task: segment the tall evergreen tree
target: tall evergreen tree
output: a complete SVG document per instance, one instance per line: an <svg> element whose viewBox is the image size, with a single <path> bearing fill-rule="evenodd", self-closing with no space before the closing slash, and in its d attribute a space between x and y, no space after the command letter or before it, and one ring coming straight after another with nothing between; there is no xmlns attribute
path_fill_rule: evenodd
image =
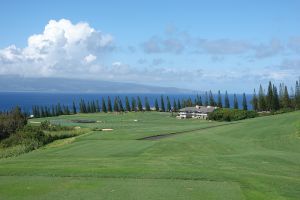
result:
<svg viewBox="0 0 300 200"><path fill-rule="evenodd" d="M208 99L208 95L206 91L205 93L205 101L204 105L207 106L209 105Z"/></svg>
<svg viewBox="0 0 300 200"><path fill-rule="evenodd" d="M157 98L155 100L155 110L158 111L159 111L159 106Z"/></svg>
<svg viewBox="0 0 300 200"><path fill-rule="evenodd" d="M218 92L218 100L217 107L222 108L223 107L222 102L222 98L220 90Z"/></svg>
<svg viewBox="0 0 300 200"><path fill-rule="evenodd" d="M120 112L124 112L123 102L122 101L120 97L118 97L119 109Z"/></svg>
<svg viewBox="0 0 300 200"><path fill-rule="evenodd" d="M178 110L180 110L182 108L181 105L180 100L178 98L177 105Z"/></svg>
<svg viewBox="0 0 300 200"><path fill-rule="evenodd" d="M128 97L126 95L125 99L126 109L127 112L130 112L131 110L131 109Z"/></svg>
<svg viewBox="0 0 300 200"><path fill-rule="evenodd" d="M132 98L132 101L131 102L132 106L131 107L132 111L136 112L137 110L136 100L133 96Z"/></svg>
<svg viewBox="0 0 300 200"><path fill-rule="evenodd" d="M107 108L106 105L105 100L102 96L102 112L107 113Z"/></svg>
<svg viewBox="0 0 300 200"><path fill-rule="evenodd" d="M225 101L224 99L225 103L225 108L230 108L230 103L227 91L225 93Z"/></svg>
<svg viewBox="0 0 300 200"><path fill-rule="evenodd" d="M107 104L107 108L108 112L112 112L112 105L110 97L108 96Z"/></svg>
<svg viewBox="0 0 300 200"><path fill-rule="evenodd" d="M199 105L200 106L201 95L200 97L199 94L197 94L196 99L195 105Z"/></svg>
<svg viewBox="0 0 300 200"><path fill-rule="evenodd" d="M246 97L245 93L243 93L243 110L248 110L247 100Z"/></svg>
<svg viewBox="0 0 300 200"><path fill-rule="evenodd" d="M138 111L143 111L143 107L142 102L139 96L137 97Z"/></svg>
<svg viewBox="0 0 300 200"><path fill-rule="evenodd" d="M175 112L179 111L178 110L177 104L175 99L174 97L173 104L173 111Z"/></svg>
<svg viewBox="0 0 300 200"><path fill-rule="evenodd" d="M202 99L201 95L200 97L199 95L199 106L203 106Z"/></svg>
<svg viewBox="0 0 300 200"><path fill-rule="evenodd" d="M279 88L279 98L280 108L283 108L284 107L283 104L284 91L285 85L284 87L284 83L280 83Z"/></svg>
<svg viewBox="0 0 300 200"><path fill-rule="evenodd" d="M96 112L100 112L99 100L97 98L96 103Z"/></svg>
<svg viewBox="0 0 300 200"><path fill-rule="evenodd" d="M267 109L270 111L274 110L274 102L273 98L274 96L273 91L273 87L271 81L269 83L268 90L266 98L266 101Z"/></svg>
<svg viewBox="0 0 300 200"><path fill-rule="evenodd" d="M51 107L51 115L53 116L57 116L56 112L55 111L55 106L53 104Z"/></svg>
<svg viewBox="0 0 300 200"><path fill-rule="evenodd" d="M276 86L273 85L273 96L274 110L276 111L280 109L280 104L278 92Z"/></svg>
<svg viewBox="0 0 300 200"><path fill-rule="evenodd" d="M60 115L64 114L63 113L60 103L58 103L57 106L58 114Z"/></svg>
<svg viewBox="0 0 300 200"><path fill-rule="evenodd" d="M73 102L73 106L72 104L73 112L72 110L73 114L77 114L76 106L74 100Z"/></svg>
<svg viewBox="0 0 300 200"><path fill-rule="evenodd" d="M295 98L294 96L295 100L295 109L299 110L300 108L300 78L299 81L296 81L295 92Z"/></svg>
<svg viewBox="0 0 300 200"><path fill-rule="evenodd" d="M234 109L238 109L239 108L238 103L237 97L235 93L234 96Z"/></svg>
<svg viewBox="0 0 300 200"><path fill-rule="evenodd" d="M216 106L216 105L213 94L212 93L210 89L209 94L209 105L212 106Z"/></svg>
<svg viewBox="0 0 300 200"><path fill-rule="evenodd" d="M260 85L258 97L258 105L259 111L265 111L267 107L266 105L265 94L263 89L261 85Z"/></svg>
<svg viewBox="0 0 300 200"><path fill-rule="evenodd" d="M113 108L114 112L119 112L120 111L119 108L119 104L118 99L116 96L114 99L114 107Z"/></svg>
<svg viewBox="0 0 300 200"><path fill-rule="evenodd" d="M164 98L165 97L161 96L161 111L163 112L167 111L165 109Z"/></svg>
<svg viewBox="0 0 300 200"><path fill-rule="evenodd" d="M187 105L188 107L192 107L193 105L193 103L190 97L189 97L187 101Z"/></svg>
<svg viewBox="0 0 300 200"><path fill-rule="evenodd" d="M258 109L258 101L255 89L254 90L252 101L252 104L253 110L257 111Z"/></svg>
<svg viewBox="0 0 300 200"><path fill-rule="evenodd" d="M286 85L284 89L283 100L283 108L290 108L291 104L291 102L288 91L287 87Z"/></svg>
<svg viewBox="0 0 300 200"><path fill-rule="evenodd" d="M150 105L147 97L145 97L145 109L146 111L150 111L151 109L150 110Z"/></svg>
<svg viewBox="0 0 300 200"><path fill-rule="evenodd" d="M182 99L182 105L181 103L182 107L183 108L187 107L187 104L185 99Z"/></svg>
<svg viewBox="0 0 300 200"><path fill-rule="evenodd" d="M171 110L171 105L169 97L168 96L166 97L167 103L167 111L170 112Z"/></svg>
<svg viewBox="0 0 300 200"><path fill-rule="evenodd" d="M88 100L87 107L87 113L91 113L91 106L89 101Z"/></svg>

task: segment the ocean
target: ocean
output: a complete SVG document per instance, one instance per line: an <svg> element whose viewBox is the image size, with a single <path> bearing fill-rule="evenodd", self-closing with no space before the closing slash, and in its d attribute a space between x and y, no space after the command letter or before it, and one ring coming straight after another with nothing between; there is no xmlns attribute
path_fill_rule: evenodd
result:
<svg viewBox="0 0 300 200"><path fill-rule="evenodd" d="M105 94L77 93L54 93L20 92L0 92L0 110L2 111L9 110L16 106L20 106L25 112L31 112L32 105L45 106L50 106L59 103L63 105L71 107L74 100L77 106L81 98L86 101L98 100L101 107L101 100L103 96L106 100L109 95L112 100L118 95L125 103L125 97L128 96L130 101L132 97L140 96L143 104L146 96L148 99L151 107L153 107L156 97L160 105L160 100L161 94ZM193 102L197 94L162 94L165 98L168 96L170 99L172 105L174 97L177 104L177 100L188 99L190 96ZM252 109L251 100L253 95L246 95L247 100L248 104L248 109ZM237 98L239 103L239 107L242 108L242 95L238 93ZM229 94L230 105L233 106L233 95ZM204 101L204 95L199 94L202 98L203 103ZM217 95L213 95L215 96L215 101L217 101ZM224 93L222 96L224 102ZM165 103L166 105L166 99Z"/></svg>

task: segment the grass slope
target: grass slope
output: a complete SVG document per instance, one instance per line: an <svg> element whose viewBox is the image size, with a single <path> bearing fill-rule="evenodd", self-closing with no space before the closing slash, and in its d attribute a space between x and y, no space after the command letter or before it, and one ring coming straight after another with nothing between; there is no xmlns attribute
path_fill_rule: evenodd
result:
<svg viewBox="0 0 300 200"><path fill-rule="evenodd" d="M0 199L126 199L292 199L300 199L300 112L251 119L228 125L201 130L199 129L218 125L222 123L194 120L178 120L171 117L166 113L156 113L103 114L83 114L72 116L62 116L55 118L48 118L54 123L93 128L112 128L114 131L94 131L71 140L58 141L41 149L17 157L0 160ZM140 138L153 135L171 133L177 131L187 131L187 133L180 134L154 141L148 140L135 140ZM101 122L93 124L76 124L71 122L72 119L93 119ZM200 130L188 132L196 129Z"/></svg>

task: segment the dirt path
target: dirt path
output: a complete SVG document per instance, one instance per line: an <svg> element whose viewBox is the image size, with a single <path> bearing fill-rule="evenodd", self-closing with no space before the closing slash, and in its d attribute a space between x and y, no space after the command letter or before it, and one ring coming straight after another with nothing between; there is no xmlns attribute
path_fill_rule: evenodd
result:
<svg viewBox="0 0 300 200"><path fill-rule="evenodd" d="M174 136L178 134L180 134L192 132L196 131L209 129L218 127L225 126L233 124L234 124L238 123L236 122L232 123L229 123L223 124L207 127L200 128L196 129L188 130L181 131L168 133L155 135L151 136L149 136L137 139L138 140L157 140L169 137Z"/></svg>

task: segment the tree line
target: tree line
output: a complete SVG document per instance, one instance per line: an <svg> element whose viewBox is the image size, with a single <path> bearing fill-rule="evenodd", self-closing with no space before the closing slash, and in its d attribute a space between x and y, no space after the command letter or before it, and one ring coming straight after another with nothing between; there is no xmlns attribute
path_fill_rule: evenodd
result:
<svg viewBox="0 0 300 200"><path fill-rule="evenodd" d="M261 85L260 84L258 95L256 94L256 90L254 89L253 97L252 100L253 110L258 111L268 111L273 112L281 110L299 110L300 108L300 82L296 80L295 89L291 88L290 93L287 87L284 83L280 83L279 88L279 89L270 81L266 93L265 91Z"/></svg>
<svg viewBox="0 0 300 200"><path fill-rule="evenodd" d="M218 99L216 102L212 91L210 91L205 93L203 101L202 96L197 94L193 100L191 97L186 98L174 98L172 102L168 95L165 97L161 94L160 98L156 98L154 102L154 107L151 108L148 97L144 97L144 102L139 96L130 98L126 96L124 101L118 96L113 99L109 96L106 99L102 96L101 107L98 100L86 101L82 99L80 100L78 105L78 107L74 100L71 107L59 104L54 105L50 106L38 106L36 105L32 107L32 113L36 118L43 117L50 117L54 116L75 114L79 113L116 112L140 112L144 111L173 112L178 112L181 108L188 107L192 107L197 105L202 106L212 106L223 107L222 98L220 91L218 91ZM226 90L225 97L225 103L224 108L230 108L229 98ZM234 108L238 108L238 101L236 95L234 95ZM247 101L244 93L244 108L247 109Z"/></svg>
<svg viewBox="0 0 300 200"><path fill-rule="evenodd" d="M129 98L127 95L124 102L118 95L112 99L109 95L106 99L102 97L101 102L101 106L99 100L86 101L82 99L79 102L78 107L74 100L71 107L59 104L50 106L32 106L32 114L36 117L49 117L54 116L75 114L79 113L116 112L140 112L144 111L173 112L178 112L181 108L188 107L192 107L197 105L202 106L210 106L222 108L228 108L248 110L248 104L245 92L242 96L241 107L236 94L233 94L233 101L231 106L228 93L226 90L224 96L222 96L220 89L216 95L214 95L211 90L209 92L205 92L202 96L197 94L193 100L191 97L185 98L180 98L171 100L168 95L165 97L162 95L154 100L154 107L151 108L148 97L144 97L144 101L138 96ZM276 111L284 109L300 109L300 82L296 81L295 90L291 92L291 96L287 88L282 82L279 86L279 90L274 84L270 82L266 93L261 84L257 95L255 88L251 102L254 111Z"/></svg>

